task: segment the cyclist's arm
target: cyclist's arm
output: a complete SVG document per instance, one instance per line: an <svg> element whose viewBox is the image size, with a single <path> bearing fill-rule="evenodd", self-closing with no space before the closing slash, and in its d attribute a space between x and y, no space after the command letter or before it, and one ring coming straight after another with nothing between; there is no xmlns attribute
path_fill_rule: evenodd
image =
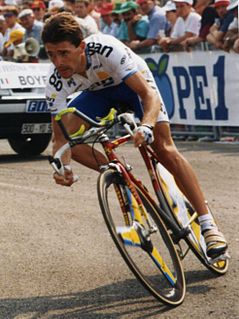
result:
<svg viewBox="0 0 239 319"><path fill-rule="evenodd" d="M144 109L144 114L141 123L151 126L154 126L157 120L158 116L160 112L162 103L158 95L154 89L149 85L143 77L140 72L136 72L125 80L125 83L134 91L138 94L142 101ZM140 145L145 142L145 138L143 134L139 131L137 131L134 136L134 143L137 148Z"/></svg>
<svg viewBox="0 0 239 319"><path fill-rule="evenodd" d="M160 100L158 95L154 89L150 86L141 74L140 72L136 72L125 80L125 83L135 92L140 96L144 109L144 115L142 121L142 123L154 126L158 117L161 107L162 102Z"/></svg>

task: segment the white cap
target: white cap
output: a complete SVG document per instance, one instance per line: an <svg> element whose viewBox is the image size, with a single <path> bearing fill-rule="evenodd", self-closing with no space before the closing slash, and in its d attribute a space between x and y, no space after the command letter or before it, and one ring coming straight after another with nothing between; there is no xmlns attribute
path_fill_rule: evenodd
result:
<svg viewBox="0 0 239 319"><path fill-rule="evenodd" d="M50 0L48 7L49 11L50 10L53 8L60 8L64 7L64 2L61 0Z"/></svg>
<svg viewBox="0 0 239 319"><path fill-rule="evenodd" d="M5 5L14 6L18 5L16 4L18 3L14 0L6 0L4 1Z"/></svg>
<svg viewBox="0 0 239 319"><path fill-rule="evenodd" d="M238 0L230 0L230 4L227 6L227 10L231 10L236 8L238 5Z"/></svg>
<svg viewBox="0 0 239 319"><path fill-rule="evenodd" d="M193 5L193 0L174 0L174 2L186 3L190 5Z"/></svg>
<svg viewBox="0 0 239 319"><path fill-rule="evenodd" d="M164 9L165 12L174 11L176 11L176 6L174 2L170 0L169 1L165 2L167 3L161 8Z"/></svg>
<svg viewBox="0 0 239 319"><path fill-rule="evenodd" d="M26 16L31 15L29 16L34 16L34 14L32 10L30 9L25 9L23 10L19 13L18 18L20 19Z"/></svg>
<svg viewBox="0 0 239 319"><path fill-rule="evenodd" d="M3 15L0 15L0 21L5 21L5 19Z"/></svg>

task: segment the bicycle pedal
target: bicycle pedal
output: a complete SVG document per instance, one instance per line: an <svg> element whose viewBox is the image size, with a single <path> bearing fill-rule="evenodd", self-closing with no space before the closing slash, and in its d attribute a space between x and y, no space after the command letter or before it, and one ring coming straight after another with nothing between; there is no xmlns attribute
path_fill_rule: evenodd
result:
<svg viewBox="0 0 239 319"><path fill-rule="evenodd" d="M225 252L225 253L217 257L213 258L209 260L209 264L212 264L210 265L217 263L215 262L225 261L231 258L228 252Z"/></svg>

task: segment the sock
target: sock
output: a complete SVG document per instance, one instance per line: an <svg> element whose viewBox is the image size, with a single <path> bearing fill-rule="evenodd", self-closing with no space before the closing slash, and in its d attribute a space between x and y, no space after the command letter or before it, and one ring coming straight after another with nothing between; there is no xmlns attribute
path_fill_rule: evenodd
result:
<svg viewBox="0 0 239 319"><path fill-rule="evenodd" d="M212 214L207 213L207 214L199 216L198 219L201 227L201 231L202 233L206 231L207 230L213 229L213 228L217 226L215 224L213 218L211 215Z"/></svg>

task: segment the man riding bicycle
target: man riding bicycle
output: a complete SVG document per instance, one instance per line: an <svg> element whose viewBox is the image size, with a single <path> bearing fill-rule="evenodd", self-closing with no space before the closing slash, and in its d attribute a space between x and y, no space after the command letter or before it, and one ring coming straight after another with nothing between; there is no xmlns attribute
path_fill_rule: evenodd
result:
<svg viewBox="0 0 239 319"><path fill-rule="evenodd" d="M177 149L171 137L169 121L163 101L152 74L144 60L136 54L129 48L112 36L97 33L84 39L78 22L70 13L60 13L47 20L42 33L42 38L47 53L52 63L46 89L46 96L52 115L53 139L53 155L66 141L61 130L54 117L60 110L73 106L94 120L107 115L111 107L120 108L121 105L127 105L128 109L132 110L141 122L133 138L136 147L143 143L149 143L159 156L161 162L174 177L179 187L198 213L201 230L206 242L208 256L214 258L224 254L227 248L227 244L223 235L216 227L211 216L208 212L204 197L194 172L190 165ZM102 153L98 152L93 156L90 146L86 145L78 145L64 155L63 160L65 171L64 177L54 173L54 178L57 184L68 186L73 184L74 178L70 163L71 158L80 163L92 169L99 170L99 165L107 164L107 160ZM75 131L80 128L86 131L90 125L81 119L73 118L73 114L69 114L66 125L69 130ZM80 93L67 104L66 99L75 92Z"/></svg>

